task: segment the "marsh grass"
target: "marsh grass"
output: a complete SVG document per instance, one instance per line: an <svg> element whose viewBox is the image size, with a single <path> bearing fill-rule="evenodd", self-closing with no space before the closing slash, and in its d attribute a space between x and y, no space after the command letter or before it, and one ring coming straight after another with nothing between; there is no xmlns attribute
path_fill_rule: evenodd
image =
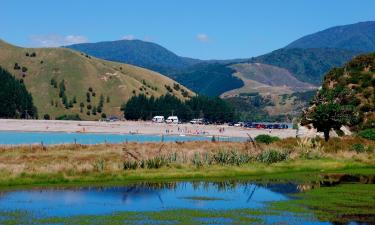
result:
<svg viewBox="0 0 375 225"><path fill-rule="evenodd" d="M259 144L255 146L250 143L228 142L198 142L176 143L137 143L86 145L64 145L48 146L44 149L36 145L5 147L0 147L0 185L19 185L31 183L55 183L113 181L173 178L182 179L194 177L202 178L257 175L263 173L276 173L285 171L324 170L342 169L352 164L354 168L375 164L375 154L372 150L375 142L355 137L339 139L340 141L326 143L319 139L305 141L293 138L285 139L268 144ZM352 151L352 144L361 143L367 151L361 152ZM320 157L312 157L313 153ZM335 150L339 145L341 150Z"/></svg>

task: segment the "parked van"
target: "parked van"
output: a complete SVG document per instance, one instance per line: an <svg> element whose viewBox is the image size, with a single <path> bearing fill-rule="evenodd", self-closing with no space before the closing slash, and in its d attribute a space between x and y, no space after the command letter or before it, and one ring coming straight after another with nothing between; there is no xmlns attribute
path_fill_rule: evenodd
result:
<svg viewBox="0 0 375 225"><path fill-rule="evenodd" d="M175 123L175 124L179 123L178 117L176 116L169 116L166 121L168 123Z"/></svg>
<svg viewBox="0 0 375 225"><path fill-rule="evenodd" d="M152 122L158 123L162 123L166 121L165 120L164 116L154 116L152 120Z"/></svg>

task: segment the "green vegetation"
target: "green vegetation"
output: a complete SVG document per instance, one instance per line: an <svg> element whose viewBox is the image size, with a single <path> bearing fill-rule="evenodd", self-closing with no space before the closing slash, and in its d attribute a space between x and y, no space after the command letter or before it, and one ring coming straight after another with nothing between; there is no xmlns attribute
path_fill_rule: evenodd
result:
<svg viewBox="0 0 375 225"><path fill-rule="evenodd" d="M373 105L375 104L375 90L373 85L370 84L375 80L375 53L358 56L346 64L344 67L332 69L325 77L322 90L319 91L312 102L312 106L304 113L303 119L304 124L312 123L320 131L324 132L327 139L330 128L338 129L343 125L348 125L354 130L359 130L373 128L374 124L374 119L375 113ZM371 130L363 133L371 136Z"/></svg>
<svg viewBox="0 0 375 225"><path fill-rule="evenodd" d="M353 51L362 52L368 52L375 51L375 45L373 41L370 41L375 39L374 28L374 21L369 21L367 22L363 22L347 25L333 27L316 33L305 36L289 44L286 48L302 48L306 49L317 48L328 48L345 49Z"/></svg>
<svg viewBox="0 0 375 225"><path fill-rule="evenodd" d="M272 149L268 149L264 151L258 156L258 160L263 163L270 164L280 162L285 160L288 159L289 155L288 152L277 150Z"/></svg>
<svg viewBox="0 0 375 225"><path fill-rule="evenodd" d="M375 129L367 129L365 130L361 131L357 134L361 137L364 138L371 140L375 140Z"/></svg>
<svg viewBox="0 0 375 225"><path fill-rule="evenodd" d="M343 223L343 224L355 221L359 221L363 223L372 223L375 216L374 206L375 192L375 185L371 184L341 184L333 187L322 187L314 188L305 192L299 193L292 196L296 197L290 200L271 203L271 209L282 211L289 211L304 215L308 212L312 213L317 216L320 221L329 221L333 223Z"/></svg>
<svg viewBox="0 0 375 225"><path fill-rule="evenodd" d="M339 130L343 125L352 126L358 123L358 112L356 111L355 104L356 99L353 93L350 89L339 87L334 88L336 89L324 89L320 90L310 104L312 105L308 110L304 112L303 119L303 124L308 125L310 122L320 132L324 133L325 140L328 141L329 139L329 132L333 129Z"/></svg>
<svg viewBox="0 0 375 225"><path fill-rule="evenodd" d="M181 121L188 121L194 118L204 118L210 121L217 122L222 122L233 121L235 117L234 109L230 105L220 98L212 98L201 96L192 97L192 98L184 102L171 95L167 94L158 98L148 97L144 95L133 96L127 103L123 104L121 109L124 113L125 118L131 120L136 120L140 119L145 120L150 120L153 116L160 115L167 117L173 115L177 115Z"/></svg>
<svg viewBox="0 0 375 225"><path fill-rule="evenodd" d="M330 70L335 67L341 66L348 61L358 54L358 52L348 51L350 50L334 49L322 48L308 49L304 49L292 48L290 49L280 49L264 55L254 58L250 59L249 62L254 63L262 63L271 65L287 69L290 72L299 80L304 82L311 83L316 85L320 85L324 74Z"/></svg>
<svg viewBox="0 0 375 225"><path fill-rule="evenodd" d="M138 90L141 86L143 91L137 91L137 94L144 94L148 93L148 96L160 97L168 92L163 85L168 85L172 87L176 82L155 72L129 65L106 61L88 57L72 50L64 48L41 48L35 49L16 47L0 41L0 66L9 71L14 73L15 78L23 82L26 88L31 94L35 105L40 115L49 114L52 119L64 114L78 114L84 120L95 120L100 118L102 113L109 115L116 115L120 114L120 106L132 96L132 90ZM180 99L186 99L194 94L190 90L180 84L180 91L175 91L171 94ZM87 116L87 111L82 109L79 104L81 102L86 104L88 99L92 107L96 106L96 113L91 111ZM87 99L86 92L90 86L93 91ZM35 57L24 57L27 51L32 56L35 51ZM150 87L143 85L144 79ZM100 97L102 94L104 98L104 102ZM22 72L24 66L26 69ZM181 90L185 90L183 94Z"/></svg>
<svg viewBox="0 0 375 225"><path fill-rule="evenodd" d="M275 136L265 135L267 134L262 134L260 135L259 135L255 137L255 141L261 143L270 144L276 141L277 141L281 140L277 137Z"/></svg>
<svg viewBox="0 0 375 225"><path fill-rule="evenodd" d="M37 110L33 103L33 99L30 93L26 89L24 84L18 80L13 77L9 72L0 67L0 118L38 118Z"/></svg>
<svg viewBox="0 0 375 225"><path fill-rule="evenodd" d="M63 114L65 115L58 116L54 119L59 120L75 120L80 121L81 119L79 115L77 114L67 114L69 115Z"/></svg>
<svg viewBox="0 0 375 225"><path fill-rule="evenodd" d="M218 96L223 93L230 90L242 87L244 84L242 80L234 76L235 70L229 68L226 64L216 63L201 63L203 64L198 64L178 72L170 73L169 72L169 76L173 79L179 82L194 91L202 95L213 96Z"/></svg>

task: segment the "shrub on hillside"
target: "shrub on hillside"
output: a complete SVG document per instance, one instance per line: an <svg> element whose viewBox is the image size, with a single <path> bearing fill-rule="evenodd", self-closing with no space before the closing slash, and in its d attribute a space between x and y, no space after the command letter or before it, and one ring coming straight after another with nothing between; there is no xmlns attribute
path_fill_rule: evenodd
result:
<svg viewBox="0 0 375 225"><path fill-rule="evenodd" d="M81 120L80 116L78 114L74 114L68 115L65 114L57 117L56 116L56 120L78 120L76 121Z"/></svg>
<svg viewBox="0 0 375 225"><path fill-rule="evenodd" d="M274 136L266 135L267 134L263 134L259 135L255 137L255 141L261 143L269 144L274 142L280 140L278 137Z"/></svg>
<svg viewBox="0 0 375 225"><path fill-rule="evenodd" d="M375 140L375 129L365 129L367 130L363 130L358 133L358 137L359 136L366 139Z"/></svg>
<svg viewBox="0 0 375 225"><path fill-rule="evenodd" d="M286 160L288 157L288 153L272 149L270 149L263 151L258 157L258 161L261 161L259 162L270 164Z"/></svg>

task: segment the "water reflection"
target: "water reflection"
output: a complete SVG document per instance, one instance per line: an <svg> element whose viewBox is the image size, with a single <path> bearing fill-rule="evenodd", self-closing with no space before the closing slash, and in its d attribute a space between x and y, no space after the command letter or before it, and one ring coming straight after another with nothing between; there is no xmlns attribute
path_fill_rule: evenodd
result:
<svg viewBox="0 0 375 225"><path fill-rule="evenodd" d="M323 175L321 180L307 183L295 184L297 183L259 183L240 180L230 180L211 182L198 181L184 182L167 182L151 183L147 182L131 184L124 186L82 187L70 188L47 188L11 191L0 192L0 211L15 210L27 210L36 214L50 217L57 216L94 215L107 214L120 211L156 211L168 209L199 209L218 210L248 208L257 209L264 207L266 202L273 201L283 201L289 199L290 194L292 194L324 186L336 185L343 182L353 182L374 183L374 176L357 176L341 174Z"/></svg>

